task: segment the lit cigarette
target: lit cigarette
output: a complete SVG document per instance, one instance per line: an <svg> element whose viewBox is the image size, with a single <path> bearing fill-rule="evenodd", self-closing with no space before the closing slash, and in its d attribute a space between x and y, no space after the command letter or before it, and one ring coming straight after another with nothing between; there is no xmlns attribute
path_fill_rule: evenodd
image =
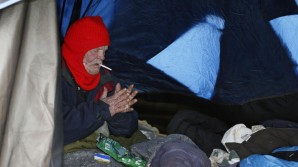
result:
<svg viewBox="0 0 298 167"><path fill-rule="evenodd" d="M112 71L112 69L102 64L100 64L100 66L109 70Z"/></svg>

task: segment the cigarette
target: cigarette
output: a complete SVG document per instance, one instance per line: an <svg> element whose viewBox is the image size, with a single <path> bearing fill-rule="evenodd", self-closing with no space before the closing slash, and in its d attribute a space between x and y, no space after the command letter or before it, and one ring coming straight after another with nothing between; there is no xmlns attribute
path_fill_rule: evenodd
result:
<svg viewBox="0 0 298 167"><path fill-rule="evenodd" d="M109 70L112 71L112 69L102 64L100 64L100 66Z"/></svg>

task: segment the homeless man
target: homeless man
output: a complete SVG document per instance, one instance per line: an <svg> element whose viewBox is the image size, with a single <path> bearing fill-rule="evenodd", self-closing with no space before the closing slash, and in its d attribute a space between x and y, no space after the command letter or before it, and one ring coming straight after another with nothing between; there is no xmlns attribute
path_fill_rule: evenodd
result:
<svg viewBox="0 0 298 167"><path fill-rule="evenodd" d="M78 20L71 25L66 34L62 48L63 63L62 64L62 87L63 109L64 133L64 145L68 144L84 138L91 134L102 126L107 121L109 133L116 136L123 136L128 137L134 133L137 129L138 123L138 117L137 112L133 110L132 105L138 101L135 98L137 91L133 91L133 84L127 88L123 88L109 72L108 70L103 68L102 64L105 58L105 54L110 43L109 34L100 16L88 16Z"/></svg>

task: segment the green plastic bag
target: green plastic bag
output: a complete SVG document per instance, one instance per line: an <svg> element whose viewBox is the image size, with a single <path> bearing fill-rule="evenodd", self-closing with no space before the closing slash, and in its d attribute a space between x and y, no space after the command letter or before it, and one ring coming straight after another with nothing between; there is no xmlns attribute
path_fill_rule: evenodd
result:
<svg viewBox="0 0 298 167"><path fill-rule="evenodd" d="M104 152L109 155L117 161L123 163L125 166L130 167L145 167L147 163L146 161L139 157L135 156L129 152L126 148L122 146L116 141L107 137L102 134L100 134L99 138L96 140L98 141L96 145L98 148Z"/></svg>

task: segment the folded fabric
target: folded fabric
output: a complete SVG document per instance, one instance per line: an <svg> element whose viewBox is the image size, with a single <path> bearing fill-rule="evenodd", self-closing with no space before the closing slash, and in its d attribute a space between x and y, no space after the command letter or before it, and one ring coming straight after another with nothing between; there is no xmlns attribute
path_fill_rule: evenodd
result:
<svg viewBox="0 0 298 167"><path fill-rule="evenodd" d="M201 149L209 156L214 148L224 149L223 144L222 146L221 141L223 134L227 131L229 127L222 121L214 117L212 117L206 114L202 113L204 111L184 110L180 110L173 117L168 125L167 130L168 134L183 134L189 137Z"/></svg>
<svg viewBox="0 0 298 167"><path fill-rule="evenodd" d="M159 148L155 155L150 164L151 167L195 167L193 166L202 167L208 167L212 166L210 161L204 152L196 145L182 141L172 141L166 143Z"/></svg>
<svg viewBox="0 0 298 167"><path fill-rule="evenodd" d="M248 128L243 124L236 124L225 133L221 141L222 143L226 148L229 153L229 149L226 145L226 143L241 143L249 138L252 133L252 130Z"/></svg>
<svg viewBox="0 0 298 167"><path fill-rule="evenodd" d="M286 120L277 119L273 119L271 120L263 121L261 124L266 127L277 128L298 128L298 123Z"/></svg>
<svg viewBox="0 0 298 167"><path fill-rule="evenodd" d="M282 147L293 146L297 146L298 144L298 129L296 128L269 128L262 130L255 133L251 135L250 139L247 141L242 142L241 144L237 143L226 143L226 146L231 150L235 150L241 159L243 159L253 154L269 154L275 149Z"/></svg>
<svg viewBox="0 0 298 167"><path fill-rule="evenodd" d="M194 144L191 139L184 135L180 134L172 134L163 138L155 139L150 140L134 144L131 147L131 152L136 155L140 156L146 159L148 162L152 160L155 154L159 148L163 145L168 142L179 141Z"/></svg>

